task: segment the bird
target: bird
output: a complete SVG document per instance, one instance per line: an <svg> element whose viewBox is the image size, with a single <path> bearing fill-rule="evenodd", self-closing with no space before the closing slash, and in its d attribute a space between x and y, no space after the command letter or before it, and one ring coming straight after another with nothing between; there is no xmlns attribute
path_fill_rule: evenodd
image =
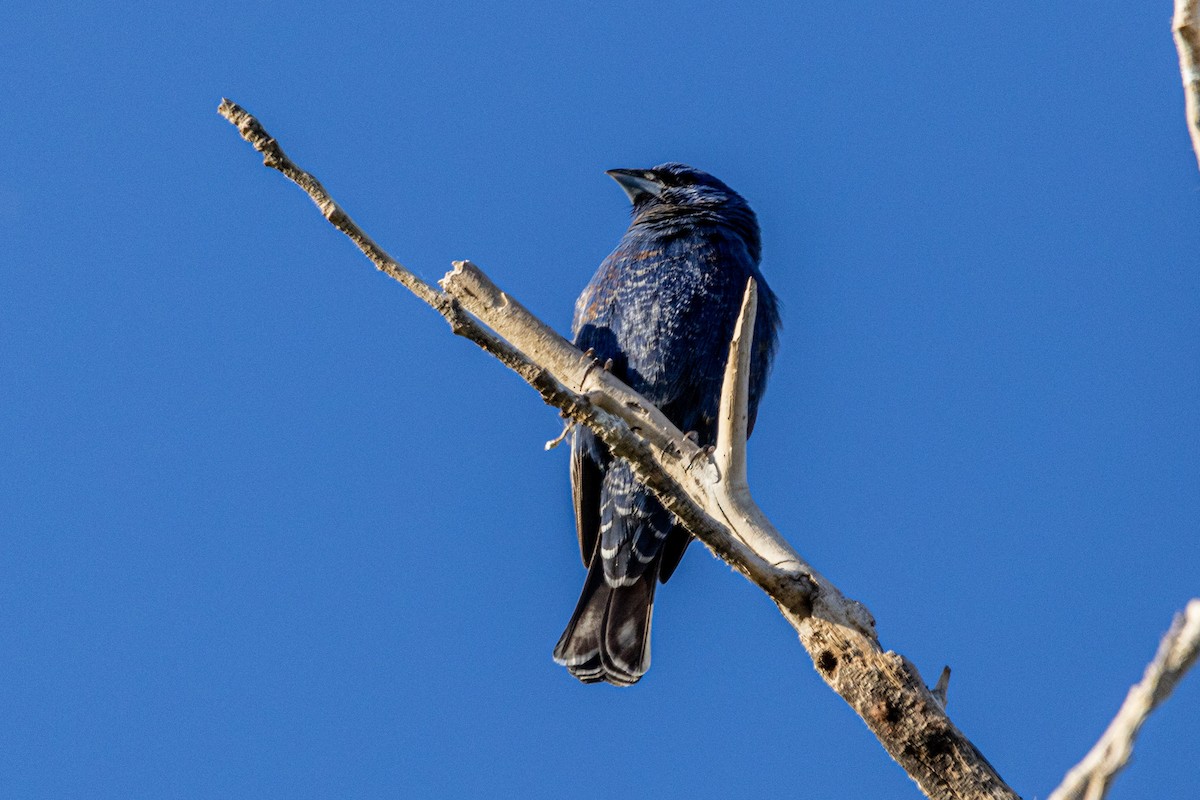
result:
<svg viewBox="0 0 1200 800"><path fill-rule="evenodd" d="M779 302L760 273L761 243L757 217L744 198L716 177L682 163L670 162L648 169L613 169L606 172L621 186L632 204L630 225L613 252L604 260L576 302L573 324L574 344L655 405L681 430L690 432L702 447L715 441L720 392L731 339L749 278L758 282L758 299L749 384L748 429L752 429L777 346L780 326ZM651 618L657 583L667 583L693 537L635 476L627 461L615 457L590 430L577 426L571 436L570 475L578 541L587 574L576 608L554 651L554 660L581 682L629 686L637 683L650 667Z"/></svg>

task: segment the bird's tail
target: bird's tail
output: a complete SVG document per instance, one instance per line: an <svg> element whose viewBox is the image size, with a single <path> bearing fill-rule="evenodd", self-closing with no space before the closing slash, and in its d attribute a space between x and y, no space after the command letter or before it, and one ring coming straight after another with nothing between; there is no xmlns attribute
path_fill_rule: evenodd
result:
<svg viewBox="0 0 1200 800"><path fill-rule="evenodd" d="M612 587L606 581L598 553L594 558L574 613L554 651L554 660L567 668L572 675L584 683L606 682L619 686L628 686L637 682L650 666L650 640L652 611L659 564L654 563L629 586Z"/></svg>

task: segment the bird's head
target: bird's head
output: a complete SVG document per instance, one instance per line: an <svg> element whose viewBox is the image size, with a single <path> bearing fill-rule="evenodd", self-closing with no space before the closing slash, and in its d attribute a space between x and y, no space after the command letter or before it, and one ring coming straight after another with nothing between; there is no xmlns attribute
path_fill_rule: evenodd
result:
<svg viewBox="0 0 1200 800"><path fill-rule="evenodd" d="M719 208L730 205L745 205L744 199L723 182L708 173L680 163L669 162L650 169L609 169L606 174L615 179L633 202L635 213L654 206L676 207L681 209L696 208Z"/></svg>
<svg viewBox="0 0 1200 800"><path fill-rule="evenodd" d="M616 181L630 198L633 206L634 225L686 218L703 217L723 222L739 231L752 250L757 250L759 237L756 217L744 199L721 180L701 170L676 162L669 162L650 169L611 169L606 173Z"/></svg>

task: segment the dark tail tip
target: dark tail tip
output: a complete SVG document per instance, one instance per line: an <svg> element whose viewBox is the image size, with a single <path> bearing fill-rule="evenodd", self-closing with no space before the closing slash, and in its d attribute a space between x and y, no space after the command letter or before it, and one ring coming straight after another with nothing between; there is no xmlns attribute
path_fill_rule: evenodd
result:
<svg viewBox="0 0 1200 800"><path fill-rule="evenodd" d="M573 616L554 650L554 660L567 668L568 672L583 683L607 682L617 686L630 686L640 680L650 666L650 628L657 569L649 570L630 586L611 587L604 581L602 565L597 558L591 568Z"/></svg>

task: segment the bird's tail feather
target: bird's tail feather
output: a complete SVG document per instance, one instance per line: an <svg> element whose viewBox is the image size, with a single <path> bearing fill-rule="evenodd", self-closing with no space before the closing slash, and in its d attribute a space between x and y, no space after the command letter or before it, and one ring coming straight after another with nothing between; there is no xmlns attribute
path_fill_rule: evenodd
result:
<svg viewBox="0 0 1200 800"><path fill-rule="evenodd" d="M605 581L601 559L595 558L590 568L578 603L571 620L554 650L554 661L565 666L572 675L584 683L606 682L619 686L628 686L637 682L649 667L651 622L654 596L657 580L657 563L629 586L612 587Z"/></svg>

